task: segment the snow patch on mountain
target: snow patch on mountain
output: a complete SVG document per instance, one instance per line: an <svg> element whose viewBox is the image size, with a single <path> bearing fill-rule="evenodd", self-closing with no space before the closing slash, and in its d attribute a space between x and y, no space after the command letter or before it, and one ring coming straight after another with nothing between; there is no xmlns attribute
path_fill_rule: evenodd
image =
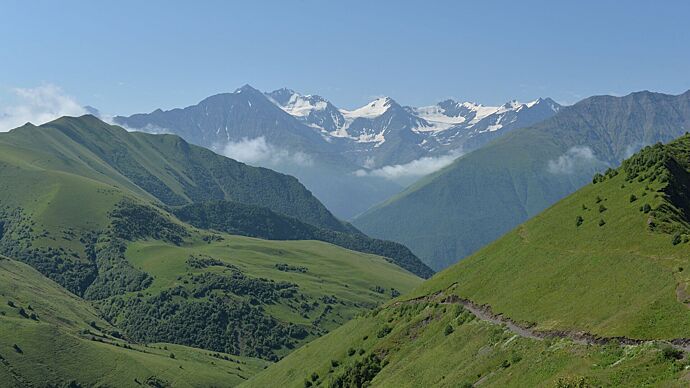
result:
<svg viewBox="0 0 690 388"><path fill-rule="evenodd" d="M560 107L552 101L539 98L539 99L525 103L521 103L515 100L510 101L500 106L486 106L470 102L459 103L451 100L444 101L436 105L418 108L408 108L412 112L432 125L413 128L415 132L439 132L451 129L464 129L470 132L481 133L498 131L507 125L514 123L518 120L518 113L544 103L555 113Z"/></svg>
<svg viewBox="0 0 690 388"><path fill-rule="evenodd" d="M359 135L358 137L354 138L358 143L375 143L374 147L378 147L386 141L384 131L377 133L370 133L366 132Z"/></svg>
<svg viewBox="0 0 690 388"><path fill-rule="evenodd" d="M441 131L463 123L467 120L465 116L453 116L447 115L445 109L438 105L432 105L434 106L429 106L417 108L411 108L412 113L423 119L431 125L427 126L420 126L412 130L420 132L432 132Z"/></svg>
<svg viewBox="0 0 690 388"><path fill-rule="evenodd" d="M293 116L303 117L307 116L314 111L322 111L328 106L326 101L317 96L293 94L285 105L281 106L282 109Z"/></svg>
<svg viewBox="0 0 690 388"><path fill-rule="evenodd" d="M535 100L527 103L524 105L528 107L526 108L530 108L544 101L542 98L539 98Z"/></svg>
<svg viewBox="0 0 690 388"><path fill-rule="evenodd" d="M451 100L447 100L436 105L409 109L415 114L432 125L426 126L420 126L412 130L419 132L437 132L446 130L461 125L466 128L470 128L491 115L498 115L512 110L516 111L522 108L523 104L520 104L516 101L509 102L499 107L482 105L471 102L465 102L459 103ZM500 126L493 126L493 130L500 129Z"/></svg>
<svg viewBox="0 0 690 388"><path fill-rule="evenodd" d="M392 98L386 97L381 97L364 106L351 111L341 109L340 112L348 119L353 120L357 118L375 118L384 114L391 106L393 102Z"/></svg>

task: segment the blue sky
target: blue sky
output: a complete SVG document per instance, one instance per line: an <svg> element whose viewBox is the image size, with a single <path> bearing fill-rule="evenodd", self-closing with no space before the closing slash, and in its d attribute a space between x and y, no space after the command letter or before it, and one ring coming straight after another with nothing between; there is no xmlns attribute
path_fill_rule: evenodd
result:
<svg viewBox="0 0 690 388"><path fill-rule="evenodd" d="M191 105L212 94L233 90L246 82L264 91L286 86L302 92L320 94L346 109L362 105L374 96L389 95L405 105L427 105L448 97L497 105L513 98L524 101L547 96L568 104L593 94L623 94L644 89L677 94L690 88L690 1L604 1L270 1L31 1L0 0L0 105L16 107L28 98L17 95L17 87L29 92L47 84L82 105L92 105L110 114L126 114Z"/></svg>

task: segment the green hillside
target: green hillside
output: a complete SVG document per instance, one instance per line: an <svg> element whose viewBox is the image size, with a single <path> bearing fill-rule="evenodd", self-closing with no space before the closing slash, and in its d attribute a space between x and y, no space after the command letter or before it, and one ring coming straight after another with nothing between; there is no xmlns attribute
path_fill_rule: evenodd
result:
<svg viewBox="0 0 690 388"><path fill-rule="evenodd" d="M266 208L229 201L211 201L191 204L172 211L181 220L199 228L216 230L233 234L272 240L319 240L360 252L374 254L388 258L392 262L409 271L423 278L429 278L434 272L419 260L409 249L398 243L370 238L360 233L346 233L320 228L303 222L297 219L276 213Z"/></svg>
<svg viewBox="0 0 690 388"><path fill-rule="evenodd" d="M686 352L690 341L689 246L690 227L690 134L668 144L647 147L617 168L595 176L591 183L456 265L434 276L414 291L300 349L248 382L247 386L260 386L268 381L278 381L289 386L309 385L294 381L307 379L333 386L352 386L352 382L369 380L375 386L460 386L464 384L508 386L687 386L689 358Z"/></svg>
<svg viewBox="0 0 690 388"><path fill-rule="evenodd" d="M0 173L7 185L0 189L0 206L4 205L14 212L19 208L29 211L36 207L51 212L58 218L67 215L70 219L54 221L72 227L89 219L89 230L104 228L106 211L125 196L137 197L142 200L171 207L182 207L201 203L230 201L250 208L259 206L277 217L296 219L307 228L320 230L319 235L306 237L336 243L347 240L356 242L338 244L348 248L389 257L395 262L421 276L428 277L433 272L406 248L396 243L371 240L350 225L338 220L305 188L295 178L266 169L251 167L216 154L203 148L190 145L177 136L130 133L119 127L108 125L89 115L78 118L65 117L39 127L28 124L0 136ZM44 181L55 191L50 195L81 196L91 207L88 217L80 217L79 213L63 206L53 206L49 197L25 198L23 193L44 193ZM86 279L71 279L71 290L82 292L89 277L93 277L93 269L85 271L79 268L74 271L83 274L91 272ZM76 244L63 241L52 245L57 248ZM101 204L101 194L110 197ZM37 185L41 186L40 191L33 188ZM253 215L244 213L244 219ZM64 213L54 214L62 208ZM72 205L82 205L77 200ZM53 269L42 273L57 272Z"/></svg>
<svg viewBox="0 0 690 388"><path fill-rule="evenodd" d="M642 386L681 387L687 386L687 359L678 359L679 353L666 345L653 343L624 347L614 343L605 345L588 345L557 338L543 340L521 337L503 326L481 320L460 307L430 302L399 306L389 306L377 312L351 321L335 331L304 346L243 384L242 387L282 386L295 388L316 386L333 387L417 387L421 386L450 387L494 386L501 387L638 387Z"/></svg>
<svg viewBox="0 0 690 388"><path fill-rule="evenodd" d="M339 221L306 189L295 178L266 169L253 167L216 154L204 148L191 145L175 135L154 135L136 132L128 132L120 127L106 124L92 116L87 115L78 118L64 117L39 127L28 124L0 136L0 146L12 148L20 155L24 152L39 154L33 164L55 170L74 173L107 183L117 185L141 194L145 192L167 205L179 205L208 200L233 200L238 202L259 205L317 226L338 231L352 231L351 227Z"/></svg>
<svg viewBox="0 0 690 388"><path fill-rule="evenodd" d="M182 244L146 239L129 244L125 256L134 268L152 277L152 282L143 289L99 300L97 304L108 319L134 339L141 342L172 342L222 352L259 357L274 361L296 347L337 327L360 312L371 309L420 283L419 278L379 257L346 250L329 244L313 241L269 241L237 236L194 234Z"/></svg>
<svg viewBox="0 0 690 388"><path fill-rule="evenodd" d="M393 263L393 259L358 252L319 241L269 241L196 228L177 219L161 194L168 188L187 203L206 198L193 196L194 190L213 191L216 186L224 197L239 201L255 191L265 207L294 206L324 221L335 220L342 233L250 204L243 204L281 219L289 219L305 228L363 239L363 235L332 217L295 179L266 170L252 168L188 145L176 137L132 134L88 117L66 118L38 127L28 125L0 136L0 253L29 265L81 298L81 305L97 306L100 315L133 344L176 343L175 349L190 354L226 353L275 360L359 314L411 289L422 280ZM54 371L55 379L72 377L68 369ZM218 186L204 185L204 175L209 173ZM73 374L80 383L92 381L92 377ZM71 362L61 361L73 367L80 359L73 353ZM217 375L199 368L210 379ZM204 158L214 159L205 167ZM206 349L200 351L178 345ZM3 342L12 338L2 334Z"/></svg>
<svg viewBox="0 0 690 388"><path fill-rule="evenodd" d="M690 338L690 311L686 294L690 257L688 253L690 173L690 136L686 135L668 145L648 147L605 176L595 176L595 184L590 184L433 279L418 291L423 294L444 290L455 284L454 293L477 303L490 305L493 310L519 322L535 323L541 329L582 330L604 336L626 336L634 338Z"/></svg>
<svg viewBox="0 0 690 388"><path fill-rule="evenodd" d="M595 171L603 171L609 166L617 166L625 158L644 145L669 141L690 130L690 92L675 96L640 91L624 97L597 96L586 99L572 106L563 108L554 117L531 127L513 131L478 150L461 157L445 169L425 178L402 193L357 218L353 223L370 236L403 243L433 269L440 270L471 254L587 183Z"/></svg>
<svg viewBox="0 0 690 388"><path fill-rule="evenodd" d="M71 382L87 386L135 386L158 382L175 386L235 386L265 367L268 363L262 360L214 353L177 345L160 343L144 345L132 343L122 339L119 330L102 320L96 310L86 302L71 294L27 265L0 256L0 334L0 380L5 387L48 386L66 386Z"/></svg>

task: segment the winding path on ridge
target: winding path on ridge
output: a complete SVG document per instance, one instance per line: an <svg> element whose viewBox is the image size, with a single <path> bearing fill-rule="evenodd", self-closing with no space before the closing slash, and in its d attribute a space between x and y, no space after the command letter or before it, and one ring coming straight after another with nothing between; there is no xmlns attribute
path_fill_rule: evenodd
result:
<svg viewBox="0 0 690 388"><path fill-rule="evenodd" d="M580 345L602 345L614 342L624 345L642 345L646 343L665 343L676 349L690 353L690 338L682 338L666 340L646 339L635 339L624 337L603 337L586 332L543 330L538 330L519 324L512 320L499 314L494 314L489 306L476 304L469 299L465 299L453 294L446 294L443 290L431 295L412 299L395 302L392 306L397 306L405 304L424 303L433 302L448 305L461 305L479 319L495 324L502 325L515 334L522 337L536 340L557 339L567 338ZM456 284L452 284L448 289L454 288Z"/></svg>

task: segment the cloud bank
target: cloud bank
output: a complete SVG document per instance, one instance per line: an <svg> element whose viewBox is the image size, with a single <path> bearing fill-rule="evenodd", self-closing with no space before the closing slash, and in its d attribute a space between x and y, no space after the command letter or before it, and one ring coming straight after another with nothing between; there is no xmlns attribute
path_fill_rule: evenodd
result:
<svg viewBox="0 0 690 388"><path fill-rule="evenodd" d="M16 88L12 90L14 96L16 100L16 104L4 108L0 108L0 132L5 132L30 122L36 125L40 125L53 120L62 116L80 116L88 113L86 109L73 98L67 95L58 87L54 85L49 84L33 88Z"/></svg>
<svg viewBox="0 0 690 388"><path fill-rule="evenodd" d="M176 134L173 130L155 125L149 123L142 128L132 128L127 126L123 124L119 124L115 123L115 125L119 125L123 128L130 132L136 131L149 133L150 134Z"/></svg>
<svg viewBox="0 0 690 388"><path fill-rule="evenodd" d="M264 136L252 139L244 138L236 142L230 142L223 146L220 150L222 154L228 157L251 165L266 166L273 166L287 163L302 166L310 166L314 163L312 159L308 154L301 152L291 152L279 148L267 142Z"/></svg>
<svg viewBox="0 0 690 388"><path fill-rule="evenodd" d="M455 152L450 154L438 157L424 157L404 164L390 165L376 169L370 170L361 169L356 171L355 175L360 177L369 176L378 177L394 181L406 181L413 178L418 178L435 172L451 164L457 157L461 156L461 152Z"/></svg>
<svg viewBox="0 0 690 388"><path fill-rule="evenodd" d="M602 163L602 162L597 159L590 147L584 146L574 146L556 159L548 162L547 170L552 174L561 175L571 174L586 168L592 168Z"/></svg>

